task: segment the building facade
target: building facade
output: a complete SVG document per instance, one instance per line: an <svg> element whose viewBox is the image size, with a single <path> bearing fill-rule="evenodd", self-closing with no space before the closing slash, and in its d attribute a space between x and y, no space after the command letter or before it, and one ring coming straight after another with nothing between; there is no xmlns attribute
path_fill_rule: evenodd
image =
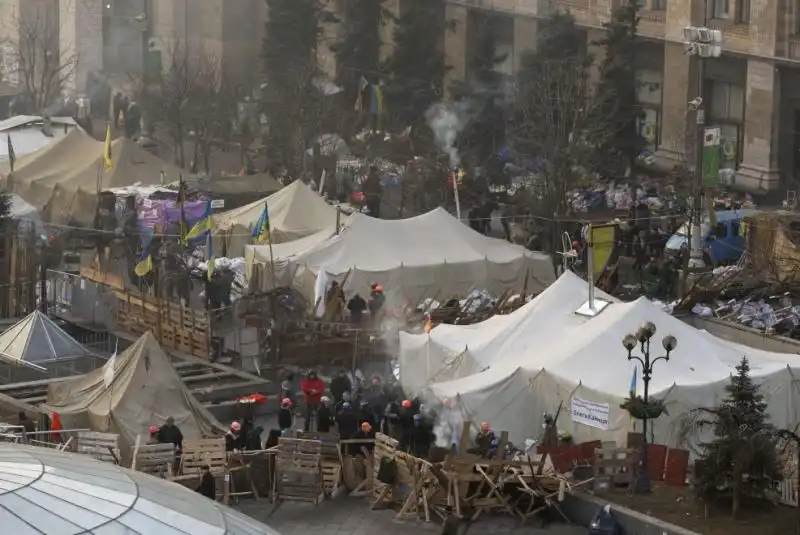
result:
<svg viewBox="0 0 800 535"><path fill-rule="evenodd" d="M641 7L639 29L641 44L637 58L642 87L639 95L647 116L642 132L661 161L691 163L695 144L694 113L688 113L688 103L700 95L699 71L702 71L702 91L707 126L720 126L723 136L723 166L736 169L734 187L752 191L767 191L781 188L794 189L794 184L800 181L800 0L639 0ZM492 12L508 19L509 34L501 45L511 58L505 68L517 70L522 53L535 47L538 21L558 9L572 13L586 33L588 48L598 62L604 52L591 44L602 37L603 23L608 22L619 0L449 0L448 17L455 22L455 29L445 36L447 60L452 67L450 78L466 79L471 27L482 12ZM697 61L686 54L682 33L685 26L706 26L723 31L723 57L705 60L703 68L698 70Z"/></svg>

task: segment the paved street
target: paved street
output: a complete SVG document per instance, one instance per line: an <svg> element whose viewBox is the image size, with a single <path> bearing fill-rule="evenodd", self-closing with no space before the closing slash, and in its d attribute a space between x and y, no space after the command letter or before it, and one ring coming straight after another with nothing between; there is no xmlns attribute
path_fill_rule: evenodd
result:
<svg viewBox="0 0 800 535"><path fill-rule="evenodd" d="M255 502L245 502L239 509L271 526L283 535L307 535L311 533L318 535L416 535L430 533L439 533L440 525L412 520L402 522L394 520L395 512L389 511L370 511L368 502L364 499L342 497L332 502L326 502L316 507L312 505L294 502L284 502L273 515L269 515L273 505L266 500ZM530 527L519 528L519 524L506 517L499 517L480 520L468 530L468 535L477 535L489 533L493 535L585 535L586 528L558 525L543 530Z"/></svg>

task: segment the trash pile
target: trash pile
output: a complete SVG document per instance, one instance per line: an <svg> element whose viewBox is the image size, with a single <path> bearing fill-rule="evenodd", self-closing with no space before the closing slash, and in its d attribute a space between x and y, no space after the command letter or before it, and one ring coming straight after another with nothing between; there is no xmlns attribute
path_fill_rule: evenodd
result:
<svg viewBox="0 0 800 535"><path fill-rule="evenodd" d="M800 305L795 304L788 293L777 295L772 295L760 298L752 296L742 299L732 299L725 301L718 301L711 304L703 303L698 303L693 306L692 313L702 317L714 317L756 329L763 332L779 334L793 338L795 334L800 335L798 328L800 324Z"/></svg>

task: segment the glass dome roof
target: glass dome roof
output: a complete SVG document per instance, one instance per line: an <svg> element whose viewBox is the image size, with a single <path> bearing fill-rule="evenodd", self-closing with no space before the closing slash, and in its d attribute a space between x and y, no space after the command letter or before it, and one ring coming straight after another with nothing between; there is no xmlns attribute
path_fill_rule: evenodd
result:
<svg viewBox="0 0 800 535"><path fill-rule="evenodd" d="M18 535L76 535L80 534L113 535L280 535L277 531L232 509L210 500L183 486L83 456L45 448L6 443L0 443L0 525L3 533Z"/></svg>

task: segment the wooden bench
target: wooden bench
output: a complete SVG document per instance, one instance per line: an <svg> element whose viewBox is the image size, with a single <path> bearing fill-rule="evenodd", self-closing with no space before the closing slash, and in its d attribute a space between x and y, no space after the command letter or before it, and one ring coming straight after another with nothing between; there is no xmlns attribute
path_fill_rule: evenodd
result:
<svg viewBox="0 0 800 535"><path fill-rule="evenodd" d="M120 460L119 438L118 434L84 431L77 432L77 439L75 447L75 451L80 454L87 455L95 459L105 462L119 464Z"/></svg>

